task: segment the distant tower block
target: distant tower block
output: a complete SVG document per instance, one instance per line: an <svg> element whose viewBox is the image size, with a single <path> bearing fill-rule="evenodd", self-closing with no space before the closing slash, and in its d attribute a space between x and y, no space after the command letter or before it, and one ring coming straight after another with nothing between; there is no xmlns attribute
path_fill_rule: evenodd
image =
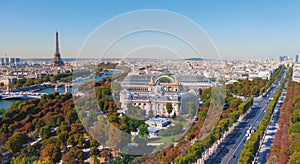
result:
<svg viewBox="0 0 300 164"><path fill-rule="evenodd" d="M63 60L62 62L61 56L59 50L59 45L58 36L58 32L56 32L56 47L55 51L51 64L51 66L63 66L64 64Z"/></svg>

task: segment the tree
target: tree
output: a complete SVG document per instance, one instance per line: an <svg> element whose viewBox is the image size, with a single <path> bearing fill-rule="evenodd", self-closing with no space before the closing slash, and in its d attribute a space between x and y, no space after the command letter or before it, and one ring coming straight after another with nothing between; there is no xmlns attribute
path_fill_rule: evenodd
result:
<svg viewBox="0 0 300 164"><path fill-rule="evenodd" d="M72 146L76 146L77 143L76 142L74 135L71 135L68 137L67 144L71 144Z"/></svg>
<svg viewBox="0 0 300 164"><path fill-rule="evenodd" d="M100 162L98 158L96 157L98 156L93 156L91 157L93 161L92 160L92 164L100 164Z"/></svg>
<svg viewBox="0 0 300 164"><path fill-rule="evenodd" d="M74 110L68 110L68 112L66 114L66 118L68 123L70 124L75 123L78 118L77 112Z"/></svg>
<svg viewBox="0 0 300 164"><path fill-rule="evenodd" d="M148 135L149 133L148 128L147 130L147 125L145 124L143 124L138 127L139 131L139 133L138 134L142 136L144 135Z"/></svg>
<svg viewBox="0 0 300 164"><path fill-rule="evenodd" d="M193 118L196 113L195 104L196 103L190 101L186 103L186 107L188 111L188 114L189 118Z"/></svg>
<svg viewBox="0 0 300 164"><path fill-rule="evenodd" d="M6 110L7 109L1 108L0 109L0 116L4 114ZM1 83L0 82L0 84L1 84Z"/></svg>
<svg viewBox="0 0 300 164"><path fill-rule="evenodd" d="M296 123L291 125L289 129L289 133L300 133L300 122L298 122Z"/></svg>
<svg viewBox="0 0 300 164"><path fill-rule="evenodd" d="M300 109L295 109L292 114L291 117L291 122L293 123L300 122Z"/></svg>
<svg viewBox="0 0 300 164"><path fill-rule="evenodd" d="M122 149L126 146L127 146L130 141L130 137L131 137L130 135L121 131L117 128L112 125L111 125L108 131L108 135L109 135L108 137L107 144L110 148L115 149Z"/></svg>
<svg viewBox="0 0 300 164"><path fill-rule="evenodd" d="M49 143L46 147L41 150L41 157L40 155L41 160L45 160L45 159L49 158L49 159L53 164L59 162L61 158L61 151L58 145L50 144Z"/></svg>
<svg viewBox="0 0 300 164"><path fill-rule="evenodd" d="M68 164L83 163L83 151L77 148L72 147L65 155L63 155L62 159L62 163L64 164Z"/></svg>
<svg viewBox="0 0 300 164"><path fill-rule="evenodd" d="M299 164L300 162L300 152L295 152L297 153L294 153L291 155L288 163L291 164Z"/></svg>
<svg viewBox="0 0 300 164"><path fill-rule="evenodd" d="M201 95L200 98L204 101L210 99L211 95L211 92L212 88L208 88L203 90Z"/></svg>
<svg viewBox="0 0 300 164"><path fill-rule="evenodd" d="M110 123L103 117L101 116L99 116L99 121L98 119L96 123L95 121L95 124L93 128L93 137L99 141L101 145L102 144L106 144L106 142L108 138L108 132Z"/></svg>
<svg viewBox="0 0 300 164"><path fill-rule="evenodd" d="M31 160L35 161L38 157L40 153L41 147L40 149L40 144L36 144L32 145L28 144L20 153L20 155L18 152L18 157L22 158L26 157L28 159L26 160ZM19 161L18 163L20 163ZM32 163L31 161L30 163Z"/></svg>
<svg viewBox="0 0 300 164"><path fill-rule="evenodd" d="M175 119L176 117L176 113L174 112L173 116L172 114L172 119Z"/></svg>
<svg viewBox="0 0 300 164"><path fill-rule="evenodd" d="M109 113L108 117L108 121L111 123L119 123L119 118L117 112L113 112Z"/></svg>
<svg viewBox="0 0 300 164"><path fill-rule="evenodd" d="M42 139L43 140L48 139L51 135L51 131L49 126L47 125L43 127L42 127L39 132L40 136Z"/></svg>
<svg viewBox="0 0 300 164"><path fill-rule="evenodd" d="M100 144L95 140L91 138L90 139L90 147L98 147Z"/></svg>
<svg viewBox="0 0 300 164"><path fill-rule="evenodd" d="M232 108L236 108L240 105L238 104L241 104L242 100L238 98L234 98L234 99L230 101L230 107Z"/></svg>
<svg viewBox="0 0 300 164"><path fill-rule="evenodd" d="M26 134L22 132L17 132L12 135L14 136L11 136L8 140L5 145L7 150L8 150L12 153L15 153L19 151L23 144L27 143L28 138Z"/></svg>
<svg viewBox="0 0 300 164"><path fill-rule="evenodd" d="M172 113L173 109L172 104L168 102L167 104L166 102L166 110L169 115L169 118L171 113Z"/></svg>
<svg viewBox="0 0 300 164"><path fill-rule="evenodd" d="M105 161L110 161L112 159L112 155L110 150L108 149L102 149L102 151L100 153L100 157L104 158Z"/></svg>
<svg viewBox="0 0 300 164"><path fill-rule="evenodd" d="M119 153L117 158L114 159L113 163L116 164L131 163L132 163L132 159L133 160L135 156L131 155L130 155Z"/></svg>
<svg viewBox="0 0 300 164"><path fill-rule="evenodd" d="M79 146L83 146L85 139L83 135L83 134L78 133L80 134L76 133L72 135L74 137L75 145Z"/></svg>
<svg viewBox="0 0 300 164"><path fill-rule="evenodd" d="M46 159L41 159L37 161L34 161L33 164L52 164L49 157L44 158Z"/></svg>
<svg viewBox="0 0 300 164"><path fill-rule="evenodd" d="M91 147L90 152L90 154L89 152L90 156L96 156L94 157L98 156L99 152L100 153L98 148L96 147Z"/></svg>
<svg viewBox="0 0 300 164"><path fill-rule="evenodd" d="M34 156L27 157L19 156L18 157L14 157L10 162L10 164L26 164L33 163L36 159L36 157Z"/></svg>
<svg viewBox="0 0 300 164"><path fill-rule="evenodd" d="M62 144L60 140L56 137L50 137L50 138L46 140L42 140L41 142L42 146L42 149L46 147L50 144L51 144L61 147Z"/></svg>
<svg viewBox="0 0 300 164"><path fill-rule="evenodd" d="M58 136L58 137L61 142L63 146L64 151L66 151L68 137L68 133L64 131L65 132L61 132Z"/></svg>

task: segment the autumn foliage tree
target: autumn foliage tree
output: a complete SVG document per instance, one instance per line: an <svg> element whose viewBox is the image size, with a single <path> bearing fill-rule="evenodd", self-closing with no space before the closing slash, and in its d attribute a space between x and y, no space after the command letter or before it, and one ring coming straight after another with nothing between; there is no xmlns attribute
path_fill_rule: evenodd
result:
<svg viewBox="0 0 300 164"><path fill-rule="evenodd" d="M10 151L11 153L15 153L21 150L20 148L21 148L23 144L27 143L28 138L26 134L21 132L17 132L15 133L10 137L6 143L6 149Z"/></svg>
<svg viewBox="0 0 300 164"><path fill-rule="evenodd" d="M296 136L299 132L297 128L297 126L298 125L292 124L297 122L296 116L292 114L294 110L293 102L295 97L296 96L300 94L299 92L295 92L296 90L294 89L299 88L300 85L290 81L288 86L285 100L280 110L280 113L278 121L278 130L276 131L274 139L271 147L270 148L270 152L267 156L267 161L270 163L280 163L285 164L286 162L287 164L290 159L290 154L296 151L297 149L295 146L298 144L295 142L299 142L300 136Z"/></svg>
<svg viewBox="0 0 300 164"><path fill-rule="evenodd" d="M43 160L49 158L51 162L52 163L54 164L60 161L62 155L59 146L58 146L54 144L49 144L49 145L41 150L41 157L40 155L41 160Z"/></svg>
<svg viewBox="0 0 300 164"><path fill-rule="evenodd" d="M68 164L83 163L83 151L77 148L73 148L73 146L67 153L62 156L62 163L64 164Z"/></svg>

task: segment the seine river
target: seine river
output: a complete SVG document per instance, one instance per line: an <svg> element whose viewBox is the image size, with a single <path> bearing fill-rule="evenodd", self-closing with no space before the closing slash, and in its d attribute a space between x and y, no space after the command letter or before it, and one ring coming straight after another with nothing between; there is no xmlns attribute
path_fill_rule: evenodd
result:
<svg viewBox="0 0 300 164"><path fill-rule="evenodd" d="M14 102L19 100L0 100L0 108L4 108L5 109L9 108L12 104ZM118 71L117 70L113 70L111 71L107 74L105 74L101 76L99 76L95 78L96 82L101 80L106 77L110 76L114 73ZM47 88L39 91L37 92L48 93L53 93L54 91L54 87L50 88ZM58 88L58 92L61 93L65 93L65 88L66 87L62 86ZM73 93L72 92L72 88L69 88L69 92ZM22 99L21 101L23 101Z"/></svg>

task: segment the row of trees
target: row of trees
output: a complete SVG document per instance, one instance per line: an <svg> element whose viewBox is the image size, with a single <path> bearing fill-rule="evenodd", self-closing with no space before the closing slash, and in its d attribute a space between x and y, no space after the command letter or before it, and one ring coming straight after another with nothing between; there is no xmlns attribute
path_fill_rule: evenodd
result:
<svg viewBox="0 0 300 164"><path fill-rule="evenodd" d="M293 109L293 99L295 95L294 88L294 83L290 82L287 88L287 92L285 100L282 107L281 106L278 122L278 128L275 134L275 138L274 139L271 147L270 148L270 152L267 157L268 162L285 163L289 162L288 161L289 155L289 147L290 143L288 139L288 129L290 126L290 119L291 113ZM287 139L283 140L283 137Z"/></svg>
<svg viewBox="0 0 300 164"><path fill-rule="evenodd" d="M201 99L204 101L204 107L199 109L197 114L199 118L195 125L190 129L185 138L181 139L175 147L171 147L164 150L160 152L145 156L141 157L135 159L134 162L147 162L145 163L153 162L158 160L162 162L167 162L169 163L175 160L176 157L181 154L185 154L189 152L189 148L192 144L191 140L192 141L198 140L199 135L203 124L206 117L211 98L211 88L202 91ZM226 105L221 115L221 119L217 125L218 125L210 135L207 140L202 140L206 143L206 147L210 147L209 141L215 141L220 138L223 132L237 120L240 115L247 111L252 104L253 99L249 99L244 102L237 98L233 98L229 92L226 99ZM103 102L107 101L108 99L101 101L102 98L110 94L101 94L97 96L100 101L98 101L99 105L102 109L105 109ZM118 120L120 120L120 116L118 119L114 119L116 124L119 128L123 129L124 125L120 126ZM193 158L199 158L199 155L188 159L188 161L193 161ZM133 114L132 115L140 113L137 108ZM103 90L109 90L109 88L102 87L105 85L101 85ZM112 113L108 112L108 118ZM144 116L144 113L141 113L140 116ZM179 161L182 156L178 157ZM116 116L112 118L117 118ZM171 108L170 110L171 114Z"/></svg>
<svg viewBox="0 0 300 164"><path fill-rule="evenodd" d="M147 134L146 127L143 120L131 118L125 115L121 116L117 115L117 107L111 96L111 78L106 78L101 81L96 83L91 83L91 88L96 85L96 94L97 102L89 101L80 101L82 108L75 110L73 100L71 94L60 95L56 93L45 95L39 100L38 99L15 103L0 119L0 139L1 145L5 145L7 150L16 158L12 159L16 161L30 161L38 159L40 163L46 162L55 163L62 159L65 162L71 161L75 155L78 161L83 161L82 148L91 147L90 156L97 161L97 157L104 157L111 160L111 151L105 149L100 152L97 148L99 144L91 138L84 128L93 125L99 129L108 130L100 124L96 124L100 111L89 109L95 109L99 106L101 111L111 125L124 132L128 133L137 129L140 130L141 135ZM133 160L135 162L144 161L149 163L160 161L169 163L175 160L178 164L182 161L193 162L202 155L200 154L214 142L221 137L222 133L228 129L236 120L252 103L252 99L248 99L245 103L229 94L225 101L227 105L222 112L221 117L217 125L208 136L203 139L199 140L200 134L207 116L211 97L211 88L203 91L202 99L206 105L198 110L198 120L188 132L185 138L181 139L176 146L168 148L161 152ZM107 137L101 133L97 133L102 137L106 137L107 141L106 145L113 147L121 143L118 142L121 136L111 127ZM136 142L144 143L143 138L135 138ZM41 142L31 145L32 141L38 141L41 136ZM17 137L21 135L25 135L22 137ZM64 78L63 76L58 78Z"/></svg>
<svg viewBox="0 0 300 164"><path fill-rule="evenodd" d="M282 66L278 66L280 67L276 69L270 78L267 84L268 85L265 85L262 89L261 87L260 92L261 94L265 92L271 85L274 81L276 81L286 68L284 65L280 65Z"/></svg>
<svg viewBox="0 0 300 164"><path fill-rule="evenodd" d="M226 95L225 106L221 114L220 120L216 123L218 124L209 133L208 129L212 126L208 123L214 122L211 120L207 123L206 119L209 113L211 115L216 115L215 110L209 109L210 104L212 96L212 88L209 88L205 90L204 89L200 97L204 101L204 105L197 112L198 119L195 123L189 130L186 134L184 138L180 139L176 145L177 146L172 146L161 151L140 157L132 161L135 163L154 163L158 161L161 163L190 163L194 162L201 157L202 153L221 137L222 135L240 116L250 108L253 102L252 97L243 102L241 99L233 97L231 93L227 92ZM205 132L208 135L204 138L201 138Z"/></svg>
<svg viewBox="0 0 300 164"><path fill-rule="evenodd" d="M29 78L25 78L17 79L16 84L11 84L10 87L13 88L20 88L27 87L38 84L41 84L45 82L57 82L55 81L70 82L72 79L72 73L64 73L55 75L48 76L48 75L42 78L35 78L33 79Z"/></svg>
<svg viewBox="0 0 300 164"><path fill-rule="evenodd" d="M291 76L291 69L290 69L286 77L283 81L278 92L274 95L273 100L271 100L267 108L265 115L258 126L257 127L255 132L252 132L250 137L247 141L239 157L238 162L240 164L247 164L252 162L258 150L260 141L262 138L268 125L269 125L270 120L277 102L286 83L290 78Z"/></svg>
<svg viewBox="0 0 300 164"><path fill-rule="evenodd" d="M263 94L280 75L281 75L285 68L284 66L280 66L280 67L276 69L272 75L269 80L265 79L258 78L251 80L253 81L245 80L239 80L239 82L237 83L231 84L226 86L230 93L233 93L234 95L245 96L257 96Z"/></svg>
<svg viewBox="0 0 300 164"><path fill-rule="evenodd" d="M174 161L174 163L179 163L177 164L184 163L190 163L194 162L198 159L201 158L202 154L207 149L215 142L221 138L223 133L227 131L229 127L233 125L233 123L237 121L238 117L244 113L245 112L250 108L253 102L253 98L250 98L246 100L246 101L239 104L235 104L238 106L231 106L222 113L222 118L218 121L217 125L213 128L212 132L208 134L208 136L203 139L197 141L189 147L187 153L176 157ZM234 105L234 104L230 102L236 100L232 97L228 103L232 105Z"/></svg>
<svg viewBox="0 0 300 164"><path fill-rule="evenodd" d="M275 163L289 163L291 164L300 162L300 155L299 157L300 151L300 113L300 83L290 82L289 87L288 85L287 91L286 98L281 110L278 122L279 127L276 133L275 132L275 137L272 145L271 150L268 156L268 162ZM283 140L283 138L288 138L288 140L286 139Z"/></svg>
<svg viewBox="0 0 300 164"><path fill-rule="evenodd" d="M298 83L294 83L294 93L295 95L293 101L293 111L291 115L290 122L290 126L288 130L289 141L290 143L289 149L290 155L289 162L287 163L291 164L296 163L300 163L300 84Z"/></svg>
<svg viewBox="0 0 300 164"><path fill-rule="evenodd" d="M262 89L267 85L268 81L269 80L258 78L255 79L251 81L247 80L239 80L239 82L232 84L227 85L227 89L232 93L236 95L243 96L257 96L265 91Z"/></svg>
<svg viewBox="0 0 300 164"><path fill-rule="evenodd" d="M117 65L118 64L108 63L101 63L99 64L98 65L96 71L96 75L98 75L98 76L102 74L103 72L107 72L109 68L110 69L115 69Z"/></svg>

